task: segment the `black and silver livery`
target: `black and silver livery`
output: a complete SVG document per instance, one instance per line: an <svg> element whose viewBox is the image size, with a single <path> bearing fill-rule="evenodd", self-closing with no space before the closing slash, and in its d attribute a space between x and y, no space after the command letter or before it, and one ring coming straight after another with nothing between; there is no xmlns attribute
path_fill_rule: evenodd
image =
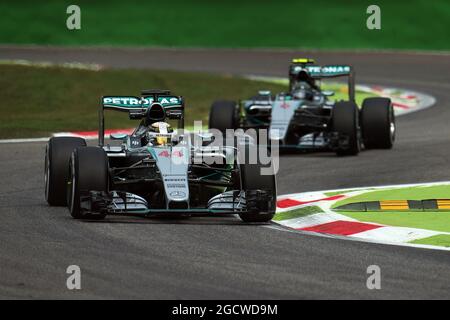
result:
<svg viewBox="0 0 450 320"><path fill-rule="evenodd" d="M222 100L214 102L210 110L209 127L221 130L241 128L268 129L268 139L276 140L282 148L286 148L298 150L329 150L334 151L339 155L357 155L363 146L367 149L376 148L388 149L392 148L395 138L395 119L393 107L390 99L382 97L365 98L360 109L355 101L355 90L354 69L348 65L330 65L322 66L316 65L312 59L294 59L289 68L289 91L280 93L274 96L268 91L261 91L254 97L239 102ZM330 99L334 92L321 90L319 82L324 79L347 76L347 84L348 100L334 101Z"/></svg>
<svg viewBox="0 0 450 320"><path fill-rule="evenodd" d="M145 90L140 97L130 96L106 96L102 98L99 114L99 146L87 146L84 139L73 137L54 137L49 140L45 156L45 198L51 206L68 206L72 217L82 219L99 219L111 214L121 214L147 216L158 215L233 214L238 214L245 222L265 222L271 220L275 212L276 192L275 174L270 167L257 161L253 163L245 160L247 154L251 154L256 147L246 136L235 138L231 146L216 145L213 136L208 133L191 134L184 131L184 101L182 97L173 95L168 90ZM111 143L105 143L104 109L128 112L130 119L140 120L139 124L132 134L111 134Z"/></svg>

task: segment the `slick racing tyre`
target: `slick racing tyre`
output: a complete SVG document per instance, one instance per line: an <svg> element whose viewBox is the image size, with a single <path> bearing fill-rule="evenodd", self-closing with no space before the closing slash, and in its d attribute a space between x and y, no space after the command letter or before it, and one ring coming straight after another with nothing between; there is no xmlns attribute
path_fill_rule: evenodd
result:
<svg viewBox="0 0 450 320"><path fill-rule="evenodd" d="M381 149L392 149L395 139L395 117L393 107L390 99L381 97L370 97L372 98L367 98L363 101L361 113L361 127L364 146L368 149L378 148Z"/></svg>
<svg viewBox="0 0 450 320"><path fill-rule="evenodd" d="M82 146L86 146L86 143L84 139L73 137L52 137L47 144L45 152L45 170L44 174L45 186L45 198L50 206L64 206L67 204L66 193L66 187L68 179L68 170L70 157L74 149Z"/></svg>
<svg viewBox="0 0 450 320"><path fill-rule="evenodd" d="M78 219L101 219L105 217L105 214L94 213L86 212L80 205L80 198L84 195L89 195L89 191L108 192L108 161L106 153L102 148L96 147L81 147L74 150L70 159L69 172L69 180L67 187L68 208L73 218Z"/></svg>
<svg viewBox="0 0 450 320"><path fill-rule="evenodd" d="M276 185L275 174L272 167L271 169L269 165L260 164L259 155L257 161L250 162L249 159L250 152L258 152L256 145L248 146L248 145L244 147L245 151L245 155L240 154L239 158L239 162L241 185L241 189L246 192L246 200L248 212L239 215L244 222L267 222L271 220L275 214L276 204ZM269 170L269 174L262 174L261 169ZM264 197L271 200L259 202L258 199L263 199Z"/></svg>
<svg viewBox="0 0 450 320"><path fill-rule="evenodd" d="M231 101L222 100L213 102L210 110L209 119L209 129L216 129L221 131L224 136L227 129L234 129L238 128L239 124L239 109L235 101Z"/></svg>
<svg viewBox="0 0 450 320"><path fill-rule="evenodd" d="M347 137L348 141L348 145L344 147L345 146L339 146L336 152L338 156L356 155L359 153L360 149L359 128L358 117L358 109L357 105L353 102L349 101L341 101L336 103L333 109L332 122L333 131L337 132L341 136Z"/></svg>

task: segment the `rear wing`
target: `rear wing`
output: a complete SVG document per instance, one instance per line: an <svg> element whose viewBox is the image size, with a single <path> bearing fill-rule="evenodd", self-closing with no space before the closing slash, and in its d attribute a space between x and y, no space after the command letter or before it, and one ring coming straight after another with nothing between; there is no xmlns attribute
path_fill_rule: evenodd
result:
<svg viewBox="0 0 450 320"><path fill-rule="evenodd" d="M117 96L106 96L102 97L102 103L103 109L108 109L120 111L147 110L154 102L158 103L166 109L181 108L183 105L181 97L173 96L167 95L169 96L158 96L156 100L154 97Z"/></svg>
<svg viewBox="0 0 450 320"><path fill-rule="evenodd" d="M142 119L146 117L148 112L153 105L158 105L159 109L163 108L165 117L168 119L174 119L179 120L178 126L184 129L184 100L182 96L171 95L169 90L143 90L141 93L142 97L132 96L102 96L99 113L99 145L104 146L104 110L111 110L125 112L129 112L129 119Z"/></svg>
<svg viewBox="0 0 450 320"><path fill-rule="evenodd" d="M314 60L308 59L294 59L290 67L289 72L289 76L290 82L299 72L304 71L310 75L314 79L332 78L341 77L348 77L348 84L349 100L355 101L355 89L354 70L352 66L348 65L328 65L320 66L314 64Z"/></svg>

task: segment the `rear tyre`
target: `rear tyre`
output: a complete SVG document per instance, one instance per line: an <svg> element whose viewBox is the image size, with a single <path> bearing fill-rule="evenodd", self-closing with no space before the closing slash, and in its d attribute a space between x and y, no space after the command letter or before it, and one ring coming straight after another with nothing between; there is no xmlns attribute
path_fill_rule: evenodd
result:
<svg viewBox="0 0 450 320"><path fill-rule="evenodd" d="M359 128L358 117L358 109L357 105L353 102L349 101L341 101L336 103L333 109L332 121L333 131L337 132L340 135L348 137L348 145L344 147L339 146L335 153L340 156L357 155L360 150Z"/></svg>
<svg viewBox="0 0 450 320"><path fill-rule="evenodd" d="M81 138L71 137L51 137L47 144L45 152L45 169L44 173L45 187L45 198L50 206L64 206L67 204L66 193L66 187L68 179L68 169L70 157L74 149L82 146L86 146L85 140Z"/></svg>
<svg viewBox="0 0 450 320"><path fill-rule="evenodd" d="M383 149L392 149L395 139L395 117L393 107L390 99L381 97L373 97L371 98L367 98L363 101L361 113L361 126L364 145L367 149L372 149L376 148Z"/></svg>
<svg viewBox="0 0 450 320"><path fill-rule="evenodd" d="M108 192L108 161L106 153L102 148L96 147L81 147L74 150L71 156L69 170L70 180L67 187L68 208L73 218L78 219L103 219L105 214L86 212L80 205L80 199L82 195L88 195L89 190L90 191Z"/></svg>
<svg viewBox="0 0 450 320"><path fill-rule="evenodd" d="M227 129L234 129L238 128L239 124L239 110L238 106L235 101L231 101L222 100L213 102L210 110L209 119L209 129L216 129L221 131L224 136Z"/></svg>
<svg viewBox="0 0 450 320"><path fill-rule="evenodd" d="M238 216L245 222L267 222L271 220L275 214L276 204L276 183L275 174L270 166L261 164L258 155L258 163L250 163L248 156L252 150L257 151L255 146L246 146L245 148L246 154L244 162L244 157L240 157L240 167L241 189L247 191L251 191L254 195L256 190L261 190L271 195L272 201L266 204L266 209L254 211L253 212L243 213ZM256 207L257 203L249 203L253 201L247 194L247 207ZM265 175L261 173L261 169L269 170L269 174Z"/></svg>

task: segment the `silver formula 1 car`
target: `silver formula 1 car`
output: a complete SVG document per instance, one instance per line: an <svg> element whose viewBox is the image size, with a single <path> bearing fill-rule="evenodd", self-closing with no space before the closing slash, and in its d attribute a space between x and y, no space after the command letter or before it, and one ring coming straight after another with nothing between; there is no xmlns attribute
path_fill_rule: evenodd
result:
<svg viewBox="0 0 450 320"><path fill-rule="evenodd" d="M72 217L80 219L100 219L110 214L122 214L148 216L155 215L238 214L245 222L265 222L271 220L275 212L276 190L275 176L269 165L256 161L245 161L256 146L244 136L232 139L233 143L229 146L215 143L215 137L209 133L190 134L184 131L184 101L182 97L173 95L167 90L144 90L141 97L127 96L103 96L99 116L99 146L87 146L84 139L73 137L54 137L49 140L45 155L45 198L51 206L68 206ZM139 119L140 123L132 134L111 134L111 144L105 144L104 125L104 109L128 112L130 119Z"/></svg>
<svg viewBox="0 0 450 320"><path fill-rule="evenodd" d="M390 98L378 97L366 98L359 109L355 101L355 93L354 72L352 67L347 65L335 65L319 66L311 59L294 59L289 70L289 92L278 93L275 97L268 91L260 91L255 97L237 102L223 100L214 102L211 108L209 122L209 127L218 129L224 132L228 129L242 128L267 129L269 138L278 142L280 148L300 150L322 150L334 151L339 155L357 155L362 147L368 149L375 148L388 149L392 148L395 138L395 118L392 104ZM323 91L317 83L321 80L336 77L348 77L348 100L335 102L328 98L335 93L331 91Z"/></svg>

